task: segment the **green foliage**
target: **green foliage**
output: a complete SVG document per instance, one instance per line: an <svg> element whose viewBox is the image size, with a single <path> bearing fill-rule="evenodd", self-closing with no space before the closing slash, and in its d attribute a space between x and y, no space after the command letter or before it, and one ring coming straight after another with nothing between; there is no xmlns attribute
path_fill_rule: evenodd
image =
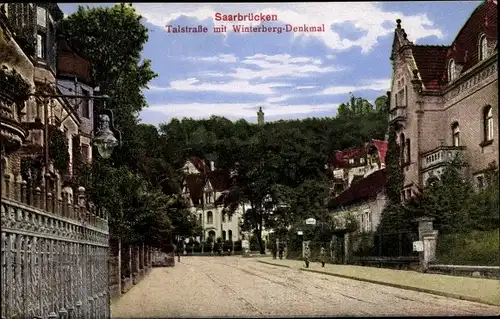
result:
<svg viewBox="0 0 500 319"><path fill-rule="evenodd" d="M68 167L70 157L68 148L69 146L64 132L53 126L49 127L49 156L52 160L55 168L60 171L66 171Z"/></svg>
<svg viewBox="0 0 500 319"><path fill-rule="evenodd" d="M496 266L500 265L500 255L498 252L498 247L500 240L500 233L499 228L487 231L476 231L465 233L460 233L448 234L439 236L437 244L437 259L440 264L467 265Z"/></svg>
<svg viewBox="0 0 500 319"><path fill-rule="evenodd" d="M396 141L396 132L392 126L389 131L388 144L388 149L386 155L386 161L387 181L385 191L386 191L387 199L393 204L397 204L401 203L401 191L403 187L404 179L404 175L402 170L400 157L401 151L399 146Z"/></svg>

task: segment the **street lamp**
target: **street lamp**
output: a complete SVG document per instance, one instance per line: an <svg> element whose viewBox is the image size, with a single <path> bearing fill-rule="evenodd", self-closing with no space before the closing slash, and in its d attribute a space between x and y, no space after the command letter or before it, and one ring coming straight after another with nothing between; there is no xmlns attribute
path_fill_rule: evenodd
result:
<svg viewBox="0 0 500 319"><path fill-rule="evenodd" d="M100 127L93 141L96 146L99 153L102 158L106 159L110 157L114 149L119 143L113 134L109 126L110 119L108 115L102 113L99 117L99 123Z"/></svg>

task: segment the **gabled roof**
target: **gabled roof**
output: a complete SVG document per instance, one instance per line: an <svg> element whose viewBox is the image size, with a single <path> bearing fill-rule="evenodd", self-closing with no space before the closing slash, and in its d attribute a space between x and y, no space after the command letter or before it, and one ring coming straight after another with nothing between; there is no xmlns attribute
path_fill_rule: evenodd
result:
<svg viewBox="0 0 500 319"><path fill-rule="evenodd" d="M188 186L189 194L193 202L193 204L201 204L201 201L203 197L203 190L205 182L205 178L203 175L195 174L189 174L185 176L185 181L187 188Z"/></svg>
<svg viewBox="0 0 500 319"><path fill-rule="evenodd" d="M205 163L203 160L195 156L193 156L189 158L189 160L196 168L200 173L205 173L209 171L210 169Z"/></svg>
<svg viewBox="0 0 500 319"><path fill-rule="evenodd" d="M440 90L445 83L443 78L443 74L446 74L447 65L446 58L450 46L422 45L413 45L412 50L413 56L417 65L419 72L426 90L432 90L430 91Z"/></svg>
<svg viewBox="0 0 500 319"><path fill-rule="evenodd" d="M385 186L387 178L387 174L385 169L381 169L354 183L346 190L336 197L330 200L328 205L330 209L334 209L339 207L344 206L352 205L377 196L380 193L384 191Z"/></svg>
<svg viewBox="0 0 500 319"><path fill-rule="evenodd" d="M208 179L213 187L217 192L221 192L228 189L231 185L230 175L229 170L213 170L215 171L211 171L207 172L207 175Z"/></svg>
<svg viewBox="0 0 500 319"><path fill-rule="evenodd" d="M426 90L434 91L438 91L444 87L448 81L447 67L450 60L454 59L456 63L463 65L461 72L464 72L471 68L479 62L479 41L480 35L484 34L489 41L497 41L497 1L487 0L480 4L474 11L458 33L451 45L444 46L428 45L412 45L411 50L424 85Z"/></svg>
<svg viewBox="0 0 500 319"><path fill-rule="evenodd" d="M387 141L373 139L368 142L363 145L363 146L351 148L336 152L335 155L330 158L330 162L334 168L338 168L347 167L351 165L348 163L349 159L355 159L363 156L369 152L371 147L375 147L379 154L380 161L383 167L385 164L385 156L387 152Z"/></svg>

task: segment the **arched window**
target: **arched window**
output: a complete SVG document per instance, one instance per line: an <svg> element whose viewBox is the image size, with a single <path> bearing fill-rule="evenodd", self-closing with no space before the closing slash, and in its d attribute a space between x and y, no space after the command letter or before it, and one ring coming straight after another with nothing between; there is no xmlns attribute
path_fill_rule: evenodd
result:
<svg viewBox="0 0 500 319"><path fill-rule="evenodd" d="M231 241L232 241L232 230L228 230L228 240Z"/></svg>
<svg viewBox="0 0 500 319"><path fill-rule="evenodd" d="M208 211L207 214L207 224L213 224L213 215L212 211Z"/></svg>
<svg viewBox="0 0 500 319"><path fill-rule="evenodd" d="M487 57L488 50L487 47L487 40L484 34L479 37L478 57L479 61L482 61L486 59Z"/></svg>
<svg viewBox="0 0 500 319"><path fill-rule="evenodd" d="M222 222L226 222L226 215L223 211L221 214L222 214Z"/></svg>
<svg viewBox="0 0 500 319"><path fill-rule="evenodd" d="M484 108L483 113L483 127L484 141L489 141L493 140L494 136L494 129L493 120L492 107L489 105Z"/></svg>
<svg viewBox="0 0 500 319"><path fill-rule="evenodd" d="M226 232L224 229L222 232L222 240L224 240L225 242L226 238Z"/></svg>
<svg viewBox="0 0 500 319"><path fill-rule="evenodd" d="M455 62L453 59L451 59L448 64L448 82L450 82L454 81L456 77L456 73Z"/></svg>
<svg viewBox="0 0 500 319"><path fill-rule="evenodd" d="M460 146L460 131L458 122L454 122L452 125L452 136L453 146Z"/></svg>

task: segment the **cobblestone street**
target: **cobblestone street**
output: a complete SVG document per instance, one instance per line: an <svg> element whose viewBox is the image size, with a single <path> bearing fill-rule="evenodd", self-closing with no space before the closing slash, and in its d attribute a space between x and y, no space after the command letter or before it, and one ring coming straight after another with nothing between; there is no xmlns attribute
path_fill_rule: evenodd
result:
<svg viewBox="0 0 500 319"><path fill-rule="evenodd" d="M146 278L111 305L112 318L182 317L218 317L222 316L245 317L280 316L402 316L495 315L500 314L500 307L491 306L369 283L264 264L252 258L230 257L185 257L173 268L154 268Z"/></svg>

